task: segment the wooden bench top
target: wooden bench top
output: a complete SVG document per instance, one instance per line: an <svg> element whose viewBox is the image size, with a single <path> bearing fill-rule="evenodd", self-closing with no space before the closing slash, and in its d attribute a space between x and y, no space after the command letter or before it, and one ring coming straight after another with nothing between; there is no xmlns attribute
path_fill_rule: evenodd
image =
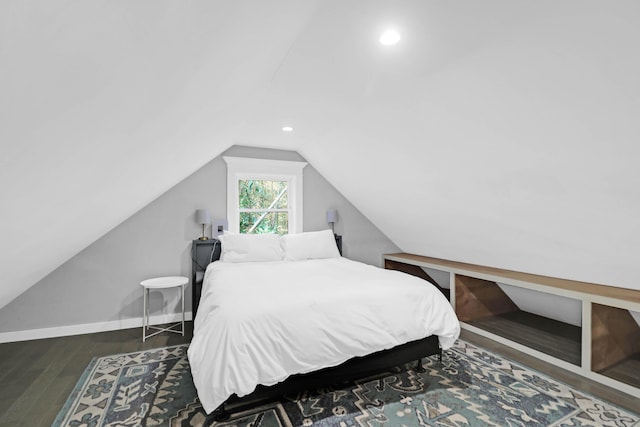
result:
<svg viewBox="0 0 640 427"><path fill-rule="evenodd" d="M546 286L584 294L588 294L628 301L640 304L640 290L631 289L571 280L533 274L491 267L460 262L406 253L393 253L384 255L386 259L434 268L440 267L444 270L462 274L477 274L499 278L509 279L511 281L521 282Z"/></svg>

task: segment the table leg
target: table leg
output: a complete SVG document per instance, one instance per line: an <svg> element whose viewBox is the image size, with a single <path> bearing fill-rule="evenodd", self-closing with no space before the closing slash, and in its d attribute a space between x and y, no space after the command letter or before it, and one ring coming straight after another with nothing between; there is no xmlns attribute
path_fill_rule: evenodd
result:
<svg viewBox="0 0 640 427"><path fill-rule="evenodd" d="M184 299L185 289L185 285L183 285L181 286L182 292L181 298L182 300L182 336L184 336L185 332L185 303Z"/></svg>
<svg viewBox="0 0 640 427"><path fill-rule="evenodd" d="M147 317L148 313L148 309L147 294L148 290L147 288L143 288L143 323L142 327L143 343L146 341L146 327L148 319Z"/></svg>

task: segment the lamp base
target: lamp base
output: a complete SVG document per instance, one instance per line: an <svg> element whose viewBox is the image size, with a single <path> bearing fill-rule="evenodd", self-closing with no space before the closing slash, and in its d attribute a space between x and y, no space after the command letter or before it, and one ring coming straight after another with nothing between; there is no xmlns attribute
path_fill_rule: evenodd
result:
<svg viewBox="0 0 640 427"><path fill-rule="evenodd" d="M209 238L205 236L203 236L198 239L199 240L209 240Z"/></svg>

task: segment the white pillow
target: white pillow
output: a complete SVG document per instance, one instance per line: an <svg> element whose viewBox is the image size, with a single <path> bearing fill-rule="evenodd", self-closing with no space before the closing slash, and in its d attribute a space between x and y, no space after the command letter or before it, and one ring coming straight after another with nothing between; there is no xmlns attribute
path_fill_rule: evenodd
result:
<svg viewBox="0 0 640 427"><path fill-rule="evenodd" d="M281 237L282 246L284 251L284 259L288 261L294 261L310 259L336 258L340 256L334 235L330 229L316 232L307 232L295 234L288 234Z"/></svg>
<svg viewBox="0 0 640 427"><path fill-rule="evenodd" d="M283 251L280 242L280 236L273 234L228 234L226 233L218 237L222 245L220 260L226 262L251 262L274 261L283 261Z"/></svg>

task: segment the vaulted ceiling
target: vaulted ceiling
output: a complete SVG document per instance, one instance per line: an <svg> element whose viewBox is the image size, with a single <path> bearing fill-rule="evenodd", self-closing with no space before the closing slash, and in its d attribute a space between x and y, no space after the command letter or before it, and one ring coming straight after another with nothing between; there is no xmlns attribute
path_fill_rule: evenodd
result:
<svg viewBox="0 0 640 427"><path fill-rule="evenodd" d="M640 124L640 3L633 1L383 1L107 1L26 0L0 2L0 308L53 269L233 144L297 150L403 250L439 257L625 287L640 289L638 253L640 206L638 160ZM392 47L377 43L382 30L392 26L402 34L401 42ZM285 123L296 129L288 135L280 131Z"/></svg>

